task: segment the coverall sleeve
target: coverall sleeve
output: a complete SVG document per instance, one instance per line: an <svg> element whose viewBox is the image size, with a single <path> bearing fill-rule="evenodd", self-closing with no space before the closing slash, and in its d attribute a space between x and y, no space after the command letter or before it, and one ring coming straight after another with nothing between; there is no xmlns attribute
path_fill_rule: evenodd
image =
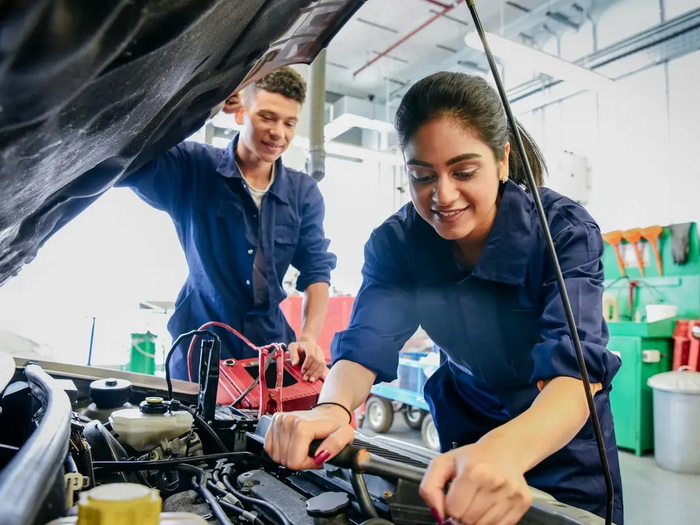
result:
<svg viewBox="0 0 700 525"><path fill-rule="evenodd" d="M184 142L159 155L136 170L115 186L122 187L129 187L144 201L155 208L166 212L171 215L182 207L186 196L189 192L189 165L191 161L188 157L192 152L193 147L192 143Z"/></svg>
<svg viewBox="0 0 700 525"><path fill-rule="evenodd" d="M351 360L377 373L375 383L395 380L397 376L398 359L399 351L418 328L419 322L416 305L415 288L407 277L407 264L396 255L402 248L387 240L379 231L375 231L365 246L365 261L362 269L363 281L355 301L348 329L335 335L331 347L333 362L340 360Z"/></svg>
<svg viewBox="0 0 700 525"><path fill-rule="evenodd" d="M590 222L583 222L569 226L557 235L554 241L577 326L586 365L592 383L601 383L604 389L608 388L621 363L619 358L607 350L608 332L603 316L602 300L604 275L602 262L603 242L597 224ZM532 350L534 370L531 382L545 381L560 376L581 378L574 348L554 271L547 257L548 262L544 274L543 289L544 303L540 323L540 341Z"/></svg>
<svg viewBox="0 0 700 525"><path fill-rule="evenodd" d="M303 198L302 204L300 234L291 263L299 272L296 286L298 290L303 292L310 285L319 282L330 283L331 272L336 266L336 256L328 250L331 241L325 237L323 224L325 213L325 205L321 194L315 181L312 180Z"/></svg>

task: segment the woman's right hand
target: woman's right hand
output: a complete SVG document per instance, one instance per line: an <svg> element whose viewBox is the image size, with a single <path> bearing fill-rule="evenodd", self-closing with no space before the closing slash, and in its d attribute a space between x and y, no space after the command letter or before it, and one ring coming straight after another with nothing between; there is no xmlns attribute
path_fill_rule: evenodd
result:
<svg viewBox="0 0 700 525"><path fill-rule="evenodd" d="M319 468L329 459L336 456L344 447L352 442L354 438L354 431L348 422L348 415L342 408L332 405L323 405L308 411L286 412L275 413L272 418L272 423L267 433L264 448L268 455L276 462L288 468L296 470ZM323 440L313 458L308 455L311 442L317 439Z"/></svg>

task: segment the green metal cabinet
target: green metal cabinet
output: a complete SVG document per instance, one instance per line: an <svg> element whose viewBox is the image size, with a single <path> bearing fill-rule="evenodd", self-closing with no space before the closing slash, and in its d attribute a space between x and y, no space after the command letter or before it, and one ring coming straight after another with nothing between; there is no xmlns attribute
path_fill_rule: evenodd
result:
<svg viewBox="0 0 700 525"><path fill-rule="evenodd" d="M668 320L655 323L610 323L611 334L608 349L621 357L622 366L612 382L613 388L610 397L618 447L632 450L637 456L653 449L653 405L652 390L647 384L648 377L670 370L672 361L672 321ZM635 335L612 335L616 332Z"/></svg>

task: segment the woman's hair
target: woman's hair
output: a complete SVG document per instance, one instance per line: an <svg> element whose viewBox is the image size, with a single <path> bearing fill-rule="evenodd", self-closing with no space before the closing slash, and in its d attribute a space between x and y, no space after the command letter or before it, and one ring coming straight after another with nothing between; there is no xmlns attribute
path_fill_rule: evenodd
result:
<svg viewBox="0 0 700 525"><path fill-rule="evenodd" d="M451 117L469 130L476 133L492 150L497 160L503 160L505 144L510 142L509 165L509 176L515 183L526 184L526 175L522 159L507 121L503 107L496 91L481 77L452 72L439 72L421 79L411 87L401 101L395 116L395 126L402 151L420 126L437 117ZM542 186L546 165L541 151L527 131L517 122L525 149L537 186Z"/></svg>

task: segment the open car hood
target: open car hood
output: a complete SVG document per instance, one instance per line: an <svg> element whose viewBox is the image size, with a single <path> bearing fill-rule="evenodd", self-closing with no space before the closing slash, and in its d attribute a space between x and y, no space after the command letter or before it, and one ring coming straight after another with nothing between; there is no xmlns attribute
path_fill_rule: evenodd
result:
<svg viewBox="0 0 700 525"><path fill-rule="evenodd" d="M310 62L365 0L103 0L91 3L74 0L11 0L0 5L0 198L0 285L36 256L37 250L54 233L129 172L189 136L201 126L212 109L244 83L281 65Z"/></svg>

